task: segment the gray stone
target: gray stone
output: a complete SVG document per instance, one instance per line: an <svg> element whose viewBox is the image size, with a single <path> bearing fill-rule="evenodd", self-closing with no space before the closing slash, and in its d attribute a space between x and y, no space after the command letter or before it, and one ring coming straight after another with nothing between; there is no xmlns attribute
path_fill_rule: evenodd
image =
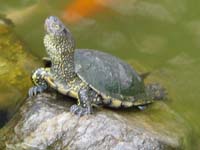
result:
<svg viewBox="0 0 200 150"><path fill-rule="evenodd" d="M17 150L73 150L152 150L175 149L182 149L188 133L187 129L183 124L183 120L179 118L174 120L177 116L162 102L158 102L154 104L155 106L148 108L152 111L160 111L156 108L162 108L164 113L168 113L167 122L173 122L169 124L162 122L159 125L157 121L154 127L154 121L149 121L149 117L148 110L143 112L132 109L126 110L111 110L103 108L95 109L95 113L92 115L80 117L73 115L69 112L70 105L75 102L65 97L57 96L53 94L44 93L32 98L28 98L14 117L4 128L0 130L0 149ZM173 130L173 126L178 126L179 130ZM173 118L171 121L169 115Z"/></svg>

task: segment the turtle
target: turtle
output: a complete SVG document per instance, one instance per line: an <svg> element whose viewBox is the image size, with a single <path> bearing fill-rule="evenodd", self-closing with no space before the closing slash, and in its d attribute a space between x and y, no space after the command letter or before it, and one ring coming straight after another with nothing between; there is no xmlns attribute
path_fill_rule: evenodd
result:
<svg viewBox="0 0 200 150"><path fill-rule="evenodd" d="M62 94L77 99L78 102L70 107L70 112L79 116L88 115L93 113L93 106L105 106L115 108L121 108L136 107L143 109L148 104L152 103L153 101L163 99L165 94L164 90L158 83L145 85L143 78L128 64L122 60L110 54L101 51L89 49L75 49L75 41L70 31L58 17L54 16L51 16L46 19L44 24L46 32L44 39L44 44L48 57L45 59L47 66L39 68L34 71L32 75L32 80L35 85L29 89L29 96L34 96L50 88L52 88Z"/></svg>

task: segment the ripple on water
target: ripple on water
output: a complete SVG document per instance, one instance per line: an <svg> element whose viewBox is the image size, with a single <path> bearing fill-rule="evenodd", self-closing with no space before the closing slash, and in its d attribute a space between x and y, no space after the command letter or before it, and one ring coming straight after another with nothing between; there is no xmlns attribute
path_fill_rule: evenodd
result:
<svg viewBox="0 0 200 150"><path fill-rule="evenodd" d="M195 59L194 59L185 52L182 52L180 53L174 57L169 60L168 61L169 64L176 65L186 65L191 64L195 62Z"/></svg>
<svg viewBox="0 0 200 150"><path fill-rule="evenodd" d="M105 49L116 50L123 49L124 45L126 45L127 40L125 36L122 32L117 32L118 31L114 32L107 32L103 33L100 42L99 40L99 45L100 45Z"/></svg>
<svg viewBox="0 0 200 150"><path fill-rule="evenodd" d="M137 40L134 38L132 38L133 43L134 43L139 51L144 53L151 54L159 53L163 51L167 45L167 39L161 36L157 35L147 35L143 37L142 40Z"/></svg>

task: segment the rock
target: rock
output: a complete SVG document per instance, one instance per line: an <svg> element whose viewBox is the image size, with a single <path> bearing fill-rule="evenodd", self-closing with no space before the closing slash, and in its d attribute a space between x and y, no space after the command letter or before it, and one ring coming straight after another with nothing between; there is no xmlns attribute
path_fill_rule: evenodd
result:
<svg viewBox="0 0 200 150"><path fill-rule="evenodd" d="M9 116L13 113L17 104L21 104L19 103L24 100L27 94L27 91L31 84L30 76L32 71L35 67L39 66L38 60L33 56L29 54L24 45L20 40L15 34L13 30L13 26L12 22L8 19L4 18L6 16L0 15L0 53L1 51L0 60L0 119L2 123L2 117L4 117L5 112Z"/></svg>
<svg viewBox="0 0 200 150"><path fill-rule="evenodd" d="M101 149L110 150L152 150L175 149L183 149L186 145L187 137L190 132L185 123L182 119L162 102L156 102L144 111L134 110L134 108L122 110L111 110L104 108L95 109L95 113L92 115L80 117L73 115L68 111L74 101L72 101L65 97L57 96L53 94L44 93L32 98L28 98L14 117L5 127L0 130L0 149L16 150L17 149L30 150L34 149L62 150L103 150ZM156 116L151 116L158 113L160 117Z"/></svg>
<svg viewBox="0 0 200 150"><path fill-rule="evenodd" d="M0 15L0 25L3 26L1 25L9 27L14 27L14 25L12 21L5 16L7 15L1 14ZM1 30L1 32L2 32L2 31Z"/></svg>

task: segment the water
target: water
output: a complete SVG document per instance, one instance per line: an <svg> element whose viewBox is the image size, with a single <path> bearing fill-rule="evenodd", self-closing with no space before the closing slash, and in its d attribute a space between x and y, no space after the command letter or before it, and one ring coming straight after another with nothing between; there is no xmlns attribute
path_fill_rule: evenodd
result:
<svg viewBox="0 0 200 150"><path fill-rule="evenodd" d="M78 10L85 15L83 20L78 17L74 20L68 20L66 23L76 39L77 47L82 48L86 48L99 49L119 57L130 63L137 62L142 71L149 71L158 76L153 80L158 81L164 85L168 91L169 95L169 100L167 104L187 121L192 128L195 134L191 138L196 139L200 138L200 121L199 117L200 109L199 110L200 102L199 100L200 96L199 91L200 61L199 56L200 42L200 2L192 0L137 0L121 1L103 0L100 7L97 12L92 9L87 13L71 5L73 1L64 2L62 1L45 0L41 2L37 1L26 1L22 0L18 3L5 1L1 2L0 11L6 13L9 17L13 19L16 24L16 32L25 42L30 49L32 53L40 57L46 56L42 41L44 33L43 26L43 21L47 16L52 15L63 16L64 10L69 9Z"/></svg>

